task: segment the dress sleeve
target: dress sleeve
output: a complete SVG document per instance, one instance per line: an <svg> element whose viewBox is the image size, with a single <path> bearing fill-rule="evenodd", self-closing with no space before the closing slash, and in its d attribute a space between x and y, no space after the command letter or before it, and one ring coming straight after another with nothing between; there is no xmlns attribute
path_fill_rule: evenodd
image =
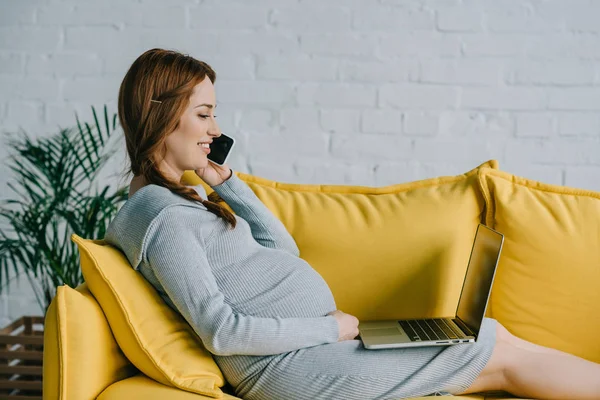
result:
<svg viewBox="0 0 600 400"><path fill-rule="evenodd" d="M201 339L206 348L215 355L272 355L296 350L301 348L336 342L339 334L338 325L334 315L309 318L262 318L235 312L225 301L224 295L220 290L208 262L203 239L198 229L193 229L194 221L193 214L182 212L180 207L169 207L161 212L156 218L147 239L146 259L149 266L173 303Z"/></svg>
<svg viewBox="0 0 600 400"><path fill-rule="evenodd" d="M298 257L300 252L295 241L283 224L255 194L249 186L233 172L232 176L221 184L211 187L235 211L237 215L247 221L251 229L252 235L257 242L265 247L278 249L282 249Z"/></svg>

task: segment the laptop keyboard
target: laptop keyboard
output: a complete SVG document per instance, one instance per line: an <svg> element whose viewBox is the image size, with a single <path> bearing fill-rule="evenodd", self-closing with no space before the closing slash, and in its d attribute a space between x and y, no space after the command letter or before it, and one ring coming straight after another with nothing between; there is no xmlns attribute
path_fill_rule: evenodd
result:
<svg viewBox="0 0 600 400"><path fill-rule="evenodd" d="M424 320L414 320L398 321L411 340L412 341L422 341L448 339L455 339L462 338L464 335L453 328L452 325L446 323L445 319L428 319Z"/></svg>

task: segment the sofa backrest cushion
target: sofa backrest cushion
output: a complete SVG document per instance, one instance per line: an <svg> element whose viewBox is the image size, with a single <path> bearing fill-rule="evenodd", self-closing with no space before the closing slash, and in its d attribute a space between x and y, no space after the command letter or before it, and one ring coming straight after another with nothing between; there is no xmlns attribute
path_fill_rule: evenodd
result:
<svg viewBox="0 0 600 400"><path fill-rule="evenodd" d="M486 196L487 209L486 218L487 225L506 235L490 299L494 318L499 319L508 330L521 338L600 362L600 343L597 339L600 323L598 308L600 301L600 193L591 191L543 183L513 175L507 172L484 168L480 170L479 177L483 192Z"/></svg>
<svg viewBox="0 0 600 400"><path fill-rule="evenodd" d="M457 176L447 176L382 187L335 185L287 184L237 172L238 176L247 183L261 201L281 220L295 240L300 250L300 256L322 275L333 292L338 308L361 319L408 318L434 316L454 316L477 226L483 217L484 201L477 184L477 169L481 167L497 168L496 160L491 160L471 171ZM186 171L181 183L195 185L202 184L208 195L213 191L192 171Z"/></svg>
<svg viewBox="0 0 600 400"><path fill-rule="evenodd" d="M87 284L103 310L118 344L129 360L144 374L161 383L189 391L217 398L224 397L221 388L225 383L225 379L210 353L204 347L201 341L181 315L168 306L156 291L139 272L134 270L125 256L120 250L101 240L84 239L74 234L71 238L78 246L80 252L82 272Z"/></svg>
<svg viewBox="0 0 600 400"><path fill-rule="evenodd" d="M44 323L43 386L44 398L64 400L94 400L102 391L113 383L134 375L137 371L120 350L115 340L102 310L84 283L75 289L65 285L59 286L46 314Z"/></svg>

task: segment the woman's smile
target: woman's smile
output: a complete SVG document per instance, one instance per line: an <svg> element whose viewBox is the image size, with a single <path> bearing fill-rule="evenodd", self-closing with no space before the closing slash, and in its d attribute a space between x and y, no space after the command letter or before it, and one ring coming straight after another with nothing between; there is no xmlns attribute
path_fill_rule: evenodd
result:
<svg viewBox="0 0 600 400"><path fill-rule="evenodd" d="M199 143L198 146L200 146L205 153L208 154L210 153L210 147L209 143Z"/></svg>

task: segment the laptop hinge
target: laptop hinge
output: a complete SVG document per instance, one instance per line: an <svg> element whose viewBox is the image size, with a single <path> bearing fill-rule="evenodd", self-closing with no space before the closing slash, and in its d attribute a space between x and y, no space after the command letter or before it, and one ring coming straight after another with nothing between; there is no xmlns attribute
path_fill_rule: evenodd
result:
<svg viewBox="0 0 600 400"><path fill-rule="evenodd" d="M474 332L457 316L453 321L466 333L470 336L475 336Z"/></svg>

